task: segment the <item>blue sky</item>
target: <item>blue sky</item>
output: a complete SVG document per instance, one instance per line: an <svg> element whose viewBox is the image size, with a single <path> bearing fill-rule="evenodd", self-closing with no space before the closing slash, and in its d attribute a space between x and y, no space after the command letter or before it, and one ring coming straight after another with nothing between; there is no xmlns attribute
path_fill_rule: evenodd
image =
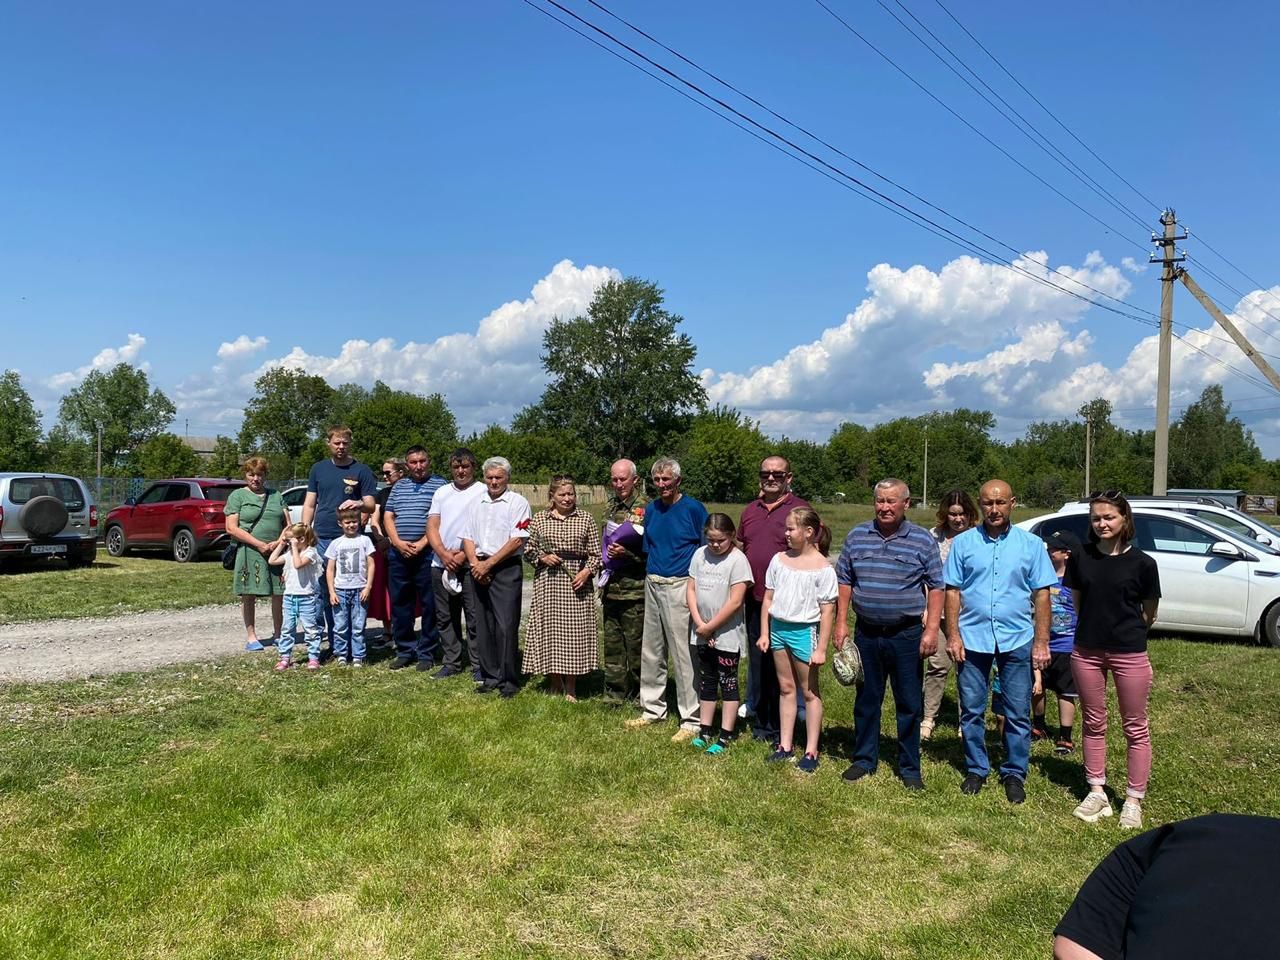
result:
<svg viewBox="0 0 1280 960"><path fill-rule="evenodd" d="M343 4L0 4L0 326L5 330L0 365L17 369L53 424L58 396L91 369L123 358L141 365L180 406L177 432L234 433L254 376L271 363L299 365L330 378L444 392L465 428L503 419L540 393L539 335L552 316L578 313L603 278L634 274L657 282L699 347L698 366L714 399L739 406L772 432L823 439L840 420L867 422L961 404L994 410L1003 436L1020 434L1028 418L1066 416L1092 395L1108 395L1131 427L1153 424L1153 329L1051 292L898 219L765 146L577 37L519 0L385 4L357 11ZM903 2L987 81L1150 226L1143 228L1085 189L967 90L873 0L824 1L988 136L1111 227L1107 230L1013 166L811 2L616 0L610 8L848 153L1012 246L1130 303L1136 312L1158 310L1159 283L1144 259L1157 211L1094 162L1004 76L932 0ZM1280 213L1273 177L1278 110L1265 82L1280 12L1258 4L1166 4L1164 8L1081 2L1060 13L1038 5L943 0L965 25L1104 159L1158 204L1172 204L1194 232L1187 251L1247 295L1257 288L1196 243L1197 233L1271 290L1244 304L1191 262L1208 291L1241 316L1261 351L1279 353L1280 282L1267 232ZM1269 455L1280 456L1280 397L1176 342L1174 406L1221 381ZM1174 319L1210 334L1187 336L1210 356L1259 377L1180 287ZM560 1L620 36L644 44L583 0Z"/></svg>

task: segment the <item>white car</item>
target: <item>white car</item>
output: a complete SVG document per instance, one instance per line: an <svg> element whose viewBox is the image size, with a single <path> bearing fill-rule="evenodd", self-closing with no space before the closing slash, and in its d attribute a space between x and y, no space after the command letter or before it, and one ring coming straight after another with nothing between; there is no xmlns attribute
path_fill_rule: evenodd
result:
<svg viewBox="0 0 1280 960"><path fill-rule="evenodd" d="M1186 513L1134 506L1135 544L1155 560L1160 574L1162 595L1154 628L1167 632L1221 634L1253 638L1272 647L1280 646L1280 552L1240 534L1236 534ZM1038 534L1065 529L1087 542L1089 530L1088 512L1073 508L1020 522L1017 526Z"/></svg>
<svg viewBox="0 0 1280 960"><path fill-rule="evenodd" d="M1189 515L1208 522L1244 538L1280 550L1280 531L1245 512L1208 498L1196 498L1161 496L1136 496L1127 498L1131 507L1175 512ZM1090 502L1086 499L1066 502L1060 509L1061 513L1075 512L1088 514Z"/></svg>

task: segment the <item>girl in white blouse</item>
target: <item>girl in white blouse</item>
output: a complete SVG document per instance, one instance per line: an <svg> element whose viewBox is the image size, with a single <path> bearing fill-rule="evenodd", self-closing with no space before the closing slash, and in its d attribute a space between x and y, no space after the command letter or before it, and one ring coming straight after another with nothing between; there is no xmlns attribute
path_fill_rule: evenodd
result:
<svg viewBox="0 0 1280 960"><path fill-rule="evenodd" d="M836 575L827 558L832 536L813 509L806 507L792 510L787 517L785 535L789 549L774 556L766 572L759 650L772 650L780 688L780 740L767 762L790 761L794 756L793 740L796 717L795 689L800 688L805 699L807 736L805 752L796 767L806 773L814 773L818 766L818 746L823 714L818 680L820 665L824 662L833 627L837 585Z"/></svg>

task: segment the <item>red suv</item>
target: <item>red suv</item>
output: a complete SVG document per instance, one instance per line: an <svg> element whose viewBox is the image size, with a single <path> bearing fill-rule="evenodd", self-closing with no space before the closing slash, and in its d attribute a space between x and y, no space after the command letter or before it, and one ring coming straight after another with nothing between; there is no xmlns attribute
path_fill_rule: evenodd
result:
<svg viewBox="0 0 1280 960"><path fill-rule="evenodd" d="M154 483L137 498L130 497L123 505L112 510L106 518L105 541L108 553L115 557L123 556L132 547L164 547L170 549L176 562L189 562L203 551L224 545L228 538L225 528L224 505L230 494L246 484L238 480L201 478L175 478Z"/></svg>

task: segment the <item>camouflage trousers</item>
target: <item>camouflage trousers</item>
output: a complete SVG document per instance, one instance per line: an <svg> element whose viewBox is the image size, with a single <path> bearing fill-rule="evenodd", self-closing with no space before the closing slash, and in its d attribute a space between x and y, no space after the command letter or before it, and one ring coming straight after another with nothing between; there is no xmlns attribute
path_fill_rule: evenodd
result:
<svg viewBox="0 0 1280 960"><path fill-rule="evenodd" d="M644 623L644 598L630 600L603 600L602 659L605 676L606 696L631 700L638 698L640 687L640 662Z"/></svg>

